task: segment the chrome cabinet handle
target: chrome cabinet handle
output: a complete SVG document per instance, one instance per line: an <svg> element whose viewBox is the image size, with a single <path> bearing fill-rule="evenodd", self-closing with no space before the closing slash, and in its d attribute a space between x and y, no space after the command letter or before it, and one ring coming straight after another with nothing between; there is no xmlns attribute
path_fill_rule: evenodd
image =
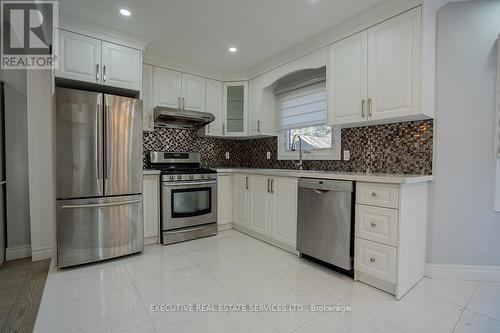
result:
<svg viewBox="0 0 500 333"><path fill-rule="evenodd" d="M361 105L361 112L362 118L365 118L365 107L366 101L363 97Z"/></svg>
<svg viewBox="0 0 500 333"><path fill-rule="evenodd" d="M131 201L115 202L111 203L95 204L72 205L64 205L60 207L63 209L69 209L88 208L92 208L105 207L114 206L127 205L141 202L141 200L129 200Z"/></svg>
<svg viewBox="0 0 500 333"><path fill-rule="evenodd" d="M106 78L107 80L106 75L106 65L104 65L103 68L103 82L106 82Z"/></svg>
<svg viewBox="0 0 500 333"><path fill-rule="evenodd" d="M372 192L371 195L372 197L376 197L377 195L377 193L376 192Z"/></svg>
<svg viewBox="0 0 500 333"><path fill-rule="evenodd" d="M370 260L371 263L373 263L377 260L373 257L371 257Z"/></svg>
<svg viewBox="0 0 500 333"><path fill-rule="evenodd" d="M373 222L371 222L371 227L376 227L377 224Z"/></svg>
<svg viewBox="0 0 500 333"><path fill-rule="evenodd" d="M249 188L249 183L248 185L249 179L249 177L246 177L245 184L247 191Z"/></svg>
<svg viewBox="0 0 500 333"><path fill-rule="evenodd" d="M182 109L185 109L185 99L183 96L182 101Z"/></svg>
<svg viewBox="0 0 500 333"><path fill-rule="evenodd" d="M99 82L99 73L100 75L99 70L99 64L97 64L96 67L96 82Z"/></svg>
<svg viewBox="0 0 500 333"><path fill-rule="evenodd" d="M270 193L270 179L267 179L267 193Z"/></svg>
<svg viewBox="0 0 500 333"><path fill-rule="evenodd" d="M260 121L261 120L257 121L257 132L260 133Z"/></svg>
<svg viewBox="0 0 500 333"><path fill-rule="evenodd" d="M271 179L271 193L274 193L274 179Z"/></svg>
<svg viewBox="0 0 500 333"><path fill-rule="evenodd" d="M372 99L370 98L368 98L368 117L372 117Z"/></svg>

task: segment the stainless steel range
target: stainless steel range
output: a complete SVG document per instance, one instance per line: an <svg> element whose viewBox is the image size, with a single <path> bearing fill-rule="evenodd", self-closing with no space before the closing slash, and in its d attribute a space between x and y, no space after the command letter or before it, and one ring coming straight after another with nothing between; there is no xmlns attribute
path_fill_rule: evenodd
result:
<svg viewBox="0 0 500 333"><path fill-rule="evenodd" d="M200 154L184 152L150 152L149 159L149 167L161 170L161 242L165 245L202 237L217 235L217 174L215 170L200 167Z"/></svg>

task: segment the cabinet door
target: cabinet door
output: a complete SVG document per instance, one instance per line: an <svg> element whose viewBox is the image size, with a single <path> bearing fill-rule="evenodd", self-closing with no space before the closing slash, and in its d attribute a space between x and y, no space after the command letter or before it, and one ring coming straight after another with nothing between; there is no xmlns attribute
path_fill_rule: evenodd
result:
<svg viewBox="0 0 500 333"><path fill-rule="evenodd" d="M336 43L329 47L328 79L327 83L328 95L328 122L331 126L357 123L365 121L367 113L366 107L367 87L367 64L368 60L367 51L367 32L364 31Z"/></svg>
<svg viewBox="0 0 500 333"><path fill-rule="evenodd" d="M73 33L63 30L59 30L58 37L59 42L58 49L58 67L55 72L55 76L57 77L100 84L102 68L101 63L101 41L93 38Z"/></svg>
<svg viewBox="0 0 500 333"><path fill-rule="evenodd" d="M270 202L269 198L270 194L270 178L263 176L250 176L250 228L256 232L265 235L269 235L271 231L270 226L269 206Z"/></svg>
<svg viewBox="0 0 500 333"><path fill-rule="evenodd" d="M223 97L222 88L222 82L214 80L206 79L206 112L212 113L215 117L215 120L211 123L207 125L206 130L206 135L220 136L222 135L223 125L223 112L222 101Z"/></svg>
<svg viewBox="0 0 500 333"><path fill-rule="evenodd" d="M141 73L142 69L141 58L141 52L140 50L102 41L102 63L103 67L102 72L102 83L106 85L116 87L133 90L140 90L141 86Z"/></svg>
<svg viewBox="0 0 500 333"><path fill-rule="evenodd" d="M259 94L260 86L260 82L258 78L249 81L248 88L248 96L249 94L248 103L249 132L250 135L256 135L260 134L261 130L261 122L260 118L261 106L261 101L262 93Z"/></svg>
<svg viewBox="0 0 500 333"><path fill-rule="evenodd" d="M239 174L235 174L233 180L233 196L234 200L233 205L233 219L234 224L249 228L248 227L250 226L249 219L248 201L249 197L248 195L249 191L249 177L245 175Z"/></svg>
<svg viewBox="0 0 500 333"><path fill-rule="evenodd" d="M154 131L154 121L153 90L153 66L145 64L143 64L142 75L142 84L141 97L143 101L143 131Z"/></svg>
<svg viewBox="0 0 500 333"><path fill-rule="evenodd" d="M223 135L230 136L246 136L247 126L248 87L247 82L230 82L228 83L224 83L224 99L223 110L224 114Z"/></svg>
<svg viewBox="0 0 500 333"><path fill-rule="evenodd" d="M155 103L154 107L159 106L174 108L180 108L181 90L181 73L176 71L155 67L154 70L154 77Z"/></svg>
<svg viewBox="0 0 500 333"><path fill-rule="evenodd" d="M271 214L272 238L280 242L288 245L295 249L296 245L297 217L298 184L298 180L290 178L273 178L271 185Z"/></svg>
<svg viewBox="0 0 500 333"><path fill-rule="evenodd" d="M421 10L418 8L368 29L368 95L371 99L369 118L374 120L406 117L419 114L420 110L421 32Z"/></svg>
<svg viewBox="0 0 500 333"><path fill-rule="evenodd" d="M159 188L160 184L158 175L143 175L143 203L144 207L143 211L144 225L144 236L147 243L155 243L154 238L157 240L159 233L159 222L160 224L159 215Z"/></svg>
<svg viewBox="0 0 500 333"><path fill-rule="evenodd" d="M218 206L217 210L218 214L218 224L221 225L231 223L233 219L232 214L232 178L231 174L218 174L218 186L217 190L218 194L218 200L217 202Z"/></svg>
<svg viewBox="0 0 500 333"><path fill-rule="evenodd" d="M188 74L182 73L182 107L187 110L198 111L205 112L205 97L206 93L205 80L204 78Z"/></svg>

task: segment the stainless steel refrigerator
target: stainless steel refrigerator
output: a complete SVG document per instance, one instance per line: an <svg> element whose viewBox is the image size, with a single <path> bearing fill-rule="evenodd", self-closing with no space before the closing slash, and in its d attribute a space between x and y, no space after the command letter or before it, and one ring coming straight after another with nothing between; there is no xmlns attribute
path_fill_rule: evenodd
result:
<svg viewBox="0 0 500 333"><path fill-rule="evenodd" d="M143 251L142 176L142 102L136 99L93 92L62 88L56 88L56 178L57 204L56 211L58 267L65 267L97 261Z"/></svg>

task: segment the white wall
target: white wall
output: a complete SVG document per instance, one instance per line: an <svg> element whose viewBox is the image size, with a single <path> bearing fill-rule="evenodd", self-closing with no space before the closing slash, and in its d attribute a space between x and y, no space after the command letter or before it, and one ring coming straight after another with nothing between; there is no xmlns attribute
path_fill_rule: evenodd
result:
<svg viewBox="0 0 500 333"><path fill-rule="evenodd" d="M500 1L472 1L448 4L438 12L437 75L437 104L435 124L435 144L434 181L431 189L433 210L430 223L428 261L434 264L480 265L500 265L500 214L493 212L494 161L493 157L497 50L496 40L500 31Z"/></svg>
<svg viewBox="0 0 500 333"><path fill-rule="evenodd" d="M48 70L30 70L27 77L28 105L28 139L29 161L29 186L31 229L31 254L34 261L53 257L54 253L55 236L55 176L54 153L54 130L53 103L53 91L52 72Z"/></svg>

